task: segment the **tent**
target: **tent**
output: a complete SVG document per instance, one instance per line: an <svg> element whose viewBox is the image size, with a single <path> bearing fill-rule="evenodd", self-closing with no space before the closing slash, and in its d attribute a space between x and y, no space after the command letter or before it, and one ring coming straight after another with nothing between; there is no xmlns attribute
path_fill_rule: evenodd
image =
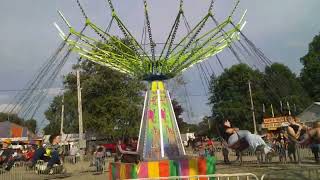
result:
<svg viewBox="0 0 320 180"><path fill-rule="evenodd" d="M313 122L318 121L320 120L320 102L314 102L314 103L305 109L302 113L298 115L298 119L299 118L301 122L309 123Z"/></svg>
<svg viewBox="0 0 320 180"><path fill-rule="evenodd" d="M28 130L28 128L24 127L14 123L7 121L3 121L5 122L0 122L0 138L1 140L10 138L13 141L27 141L35 137L35 134Z"/></svg>

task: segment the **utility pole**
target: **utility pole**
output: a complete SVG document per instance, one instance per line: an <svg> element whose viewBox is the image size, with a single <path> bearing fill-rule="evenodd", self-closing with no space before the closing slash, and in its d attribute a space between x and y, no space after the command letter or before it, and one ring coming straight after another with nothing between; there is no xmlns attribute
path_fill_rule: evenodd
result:
<svg viewBox="0 0 320 180"><path fill-rule="evenodd" d="M77 81L77 87L78 103L78 112L79 128L79 140L80 156L81 161L83 159L84 151L85 146L86 148L86 143L83 136L83 128L82 113L82 109L81 94L80 77L80 72L78 67L76 71Z"/></svg>
<svg viewBox="0 0 320 180"><path fill-rule="evenodd" d="M252 116L253 120L254 132L254 134L257 134L256 120L255 117L254 106L252 96L251 84L250 80L248 81L249 91L251 103Z"/></svg>
<svg viewBox="0 0 320 180"><path fill-rule="evenodd" d="M63 133L64 119L64 95L63 93L62 100L61 115L61 125L60 134L62 135L65 133Z"/></svg>

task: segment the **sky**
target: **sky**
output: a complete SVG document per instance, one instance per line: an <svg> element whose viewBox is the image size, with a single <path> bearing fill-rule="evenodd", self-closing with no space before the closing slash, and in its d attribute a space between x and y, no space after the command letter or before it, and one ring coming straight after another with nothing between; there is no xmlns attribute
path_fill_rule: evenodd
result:
<svg viewBox="0 0 320 180"><path fill-rule="evenodd" d="M23 89L28 81L34 77L35 73L57 47L61 40L53 24L55 21L65 30L65 26L58 15L57 10L61 10L73 26L79 30L83 25L83 18L74 0L1 0L0 13L1 24L0 31L0 109L10 102L16 91L6 91ZM242 0L236 14L236 18L246 9L248 10L246 18L247 24L244 31L251 41L273 61L283 63L299 75L302 66L298 60L307 53L309 43L315 35L320 32L319 10L320 0L267 0ZM184 115L187 122L199 122L203 116L210 115L210 108L207 104L208 98L194 67L184 73L183 77L187 83L186 88L191 103L185 104L186 94L182 87L174 92L174 97L180 101L185 109L189 109L189 116ZM177 13L178 7L178 1L166 0L157 1L149 0L151 24L155 41L159 42L164 40ZM143 25L143 7L142 0L114 0L114 5L120 17L125 23L135 37L140 37ZM81 0L82 4L92 21L102 27L106 27L111 18L110 11L106 5L105 0ZM195 24L206 13L210 0L185 0L184 6L185 12L190 24ZM40 122L44 120L43 112L54 96L60 93L62 75L70 71L70 67L75 61L75 54L68 62L50 92L44 104L36 115L36 119ZM228 15L232 8L235 0L216 0L214 12L219 20ZM214 59L207 60L214 64Z"/></svg>

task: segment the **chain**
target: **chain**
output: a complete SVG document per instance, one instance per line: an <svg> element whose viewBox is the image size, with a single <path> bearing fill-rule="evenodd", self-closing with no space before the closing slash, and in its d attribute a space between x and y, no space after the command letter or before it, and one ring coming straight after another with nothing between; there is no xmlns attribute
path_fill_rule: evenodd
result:
<svg viewBox="0 0 320 180"><path fill-rule="evenodd" d="M81 5L79 0L76 0L77 4L80 9L82 14L85 19L88 19L88 17L85 12L82 6L83 5Z"/></svg>
<svg viewBox="0 0 320 180"><path fill-rule="evenodd" d="M208 18L208 17L209 16L205 17L205 20L198 29L195 33L191 38L187 45L186 45L182 51L177 58L177 62L181 57L182 55L191 44L198 35L204 26Z"/></svg>
<svg viewBox="0 0 320 180"><path fill-rule="evenodd" d="M211 12L213 8L215 1L216 0L211 0L210 6L209 7L208 12Z"/></svg>
<svg viewBox="0 0 320 180"><path fill-rule="evenodd" d="M149 38L151 50L152 56L152 60L155 61L155 54L154 45L155 45L153 41L152 36L151 26L148 14L147 8L147 4L146 0L144 0L145 14L146 21L147 25Z"/></svg>
<svg viewBox="0 0 320 180"><path fill-rule="evenodd" d="M241 0L237 0L236 4L232 11L230 15L230 17L232 17L235 11L239 5L240 1Z"/></svg>
<svg viewBox="0 0 320 180"><path fill-rule="evenodd" d="M184 1L182 0L180 0L180 12L183 8L183 5Z"/></svg>
<svg viewBox="0 0 320 180"><path fill-rule="evenodd" d="M115 11L111 0L107 0L108 3L110 8L112 11L113 13Z"/></svg>
<svg viewBox="0 0 320 180"><path fill-rule="evenodd" d="M134 52L136 52L138 55L138 52L135 46L132 42L132 40L128 35L125 29L126 28L123 28L122 24L118 22L118 19L116 19L118 23L118 25L120 29L123 33L126 39L132 44L131 48L133 48Z"/></svg>
<svg viewBox="0 0 320 180"><path fill-rule="evenodd" d="M105 31L106 33L110 31L114 18L113 16L108 26Z"/></svg>
<svg viewBox="0 0 320 180"><path fill-rule="evenodd" d="M172 35L168 48L167 53L165 57L166 61L167 60L170 54L170 51L174 42L174 40L176 36L177 31L180 23L180 18L181 14L180 12L176 22L174 30L172 34Z"/></svg>

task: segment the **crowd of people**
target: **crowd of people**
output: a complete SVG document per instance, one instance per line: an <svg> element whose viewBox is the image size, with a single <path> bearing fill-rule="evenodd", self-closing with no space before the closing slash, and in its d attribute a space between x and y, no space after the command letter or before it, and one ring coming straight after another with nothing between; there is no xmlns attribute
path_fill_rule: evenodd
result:
<svg viewBox="0 0 320 180"><path fill-rule="evenodd" d="M61 136L58 134L54 134L49 137L49 141L47 144L35 145L24 145L20 146L21 148L14 149L10 140L10 139L3 140L1 143L0 158L0 168L5 170L10 171L12 167L20 162L24 162L29 169L34 169L37 163L40 161L46 162L46 167L45 172L50 172L54 165L62 165L65 160L65 156L68 156L69 163L77 163L80 155L80 150L77 145L71 145L67 150L61 146ZM124 143L120 139L115 145L115 153L114 157L115 161L128 162L139 162L139 157L136 151L137 145L137 138L130 138ZM91 152L84 152L93 157L91 165L96 167L96 170L101 172L105 164L105 157L111 157L114 150L106 149L103 143L93 146Z"/></svg>
<svg viewBox="0 0 320 180"><path fill-rule="evenodd" d="M287 162L287 158L292 162L299 162L299 153L297 153L299 147L306 146L310 147L314 155L315 161L319 163L320 143L320 122L315 122L312 128L301 123L296 119L289 117L287 122L274 134L259 135L253 134L246 130L241 130L233 126L229 120L225 120L223 124L223 132L220 140L214 141L206 136L188 139L187 147L191 147L196 154L203 157L214 156L218 146L223 154L225 164L230 162L228 157L230 149L235 151L238 158L240 153L245 149L254 152L260 151L266 154L272 153L278 155L280 162ZM0 153L0 167L8 171L12 168L15 163L20 161L25 162L29 162L29 168L33 168L39 160L47 161L46 170L50 171L54 165L61 165L63 162L63 156L66 154L60 146L61 140L61 136L57 134L50 136L48 144L39 146L35 145L31 145L23 146L19 149L15 149L11 148L11 141L8 139L2 141L2 147ZM124 144L121 139L115 144L114 159L117 162L133 162L138 163L140 159L137 149L137 139L129 139ZM106 157L111 156L112 151L108 150L103 144L101 144L92 148L91 155L94 157L91 164L96 167L96 171L102 171ZM68 155L72 158L72 163L76 163L79 155L79 149L76 145L72 145L68 151Z"/></svg>
<svg viewBox="0 0 320 180"><path fill-rule="evenodd" d="M60 135L56 134L57 135L51 135L49 139L49 144L39 145L31 144L25 145L21 145L20 148L14 149L10 139L6 139L2 141L2 147L0 153L0 167L6 171L10 171L12 167L20 162L27 164L30 169L34 168L34 167L39 160L47 161L47 170L50 171L53 167L53 165L57 164L61 164L61 158L62 152L59 144L60 142Z"/></svg>
<svg viewBox="0 0 320 180"><path fill-rule="evenodd" d="M275 149L279 156L279 160L282 162L287 162L288 159L291 162L298 162L300 157L298 155L300 154L297 152L299 149L299 147L310 147L314 156L315 161L318 162L320 161L319 157L320 149L320 122L315 122L311 128L301 123L293 118L289 118L288 123L285 123L281 129L276 133L265 136L265 140L269 145Z"/></svg>
<svg viewBox="0 0 320 180"><path fill-rule="evenodd" d="M230 163L228 156L230 151L235 151L238 161L241 152L244 150L259 154L265 154L265 161L271 161L274 156L278 156L281 163L282 162L287 162L288 159L291 162L299 162L299 153L298 151L301 147L306 148L311 148L315 161L319 163L320 145L320 122L315 122L313 126L309 127L299 122L298 118L288 117L288 122L284 123L280 129L275 133L267 133L262 135L254 134L246 130L240 130L239 128L233 127L229 120L225 120L223 124L223 130L220 135L222 137L215 142L215 143L210 139L206 137L201 137L191 138L188 140L187 147L191 147L194 152L202 156L214 155L217 150L221 150L226 164Z"/></svg>
<svg viewBox="0 0 320 180"><path fill-rule="evenodd" d="M14 163L19 162L26 162L31 160L34 155L35 151L36 151L37 147L36 145L31 145L19 146L21 147L17 149L13 149L12 147L12 143L10 139L4 139L6 140L2 141L2 147L0 151L0 167L8 171L13 167Z"/></svg>

